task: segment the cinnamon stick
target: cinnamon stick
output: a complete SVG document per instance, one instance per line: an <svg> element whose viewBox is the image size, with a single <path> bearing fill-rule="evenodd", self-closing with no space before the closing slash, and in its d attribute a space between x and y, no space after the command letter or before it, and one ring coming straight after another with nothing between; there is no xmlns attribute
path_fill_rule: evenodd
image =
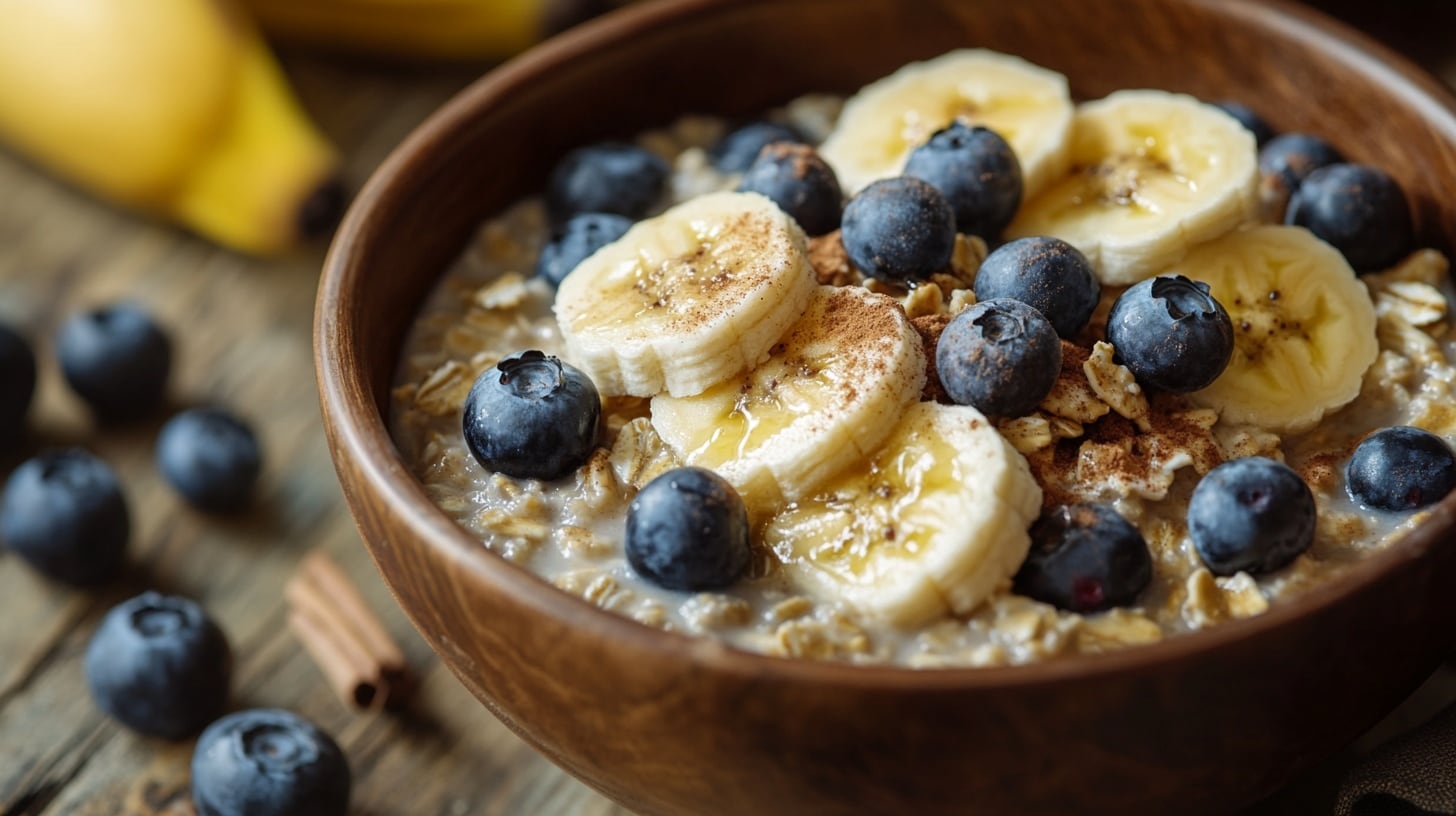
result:
<svg viewBox="0 0 1456 816"><path fill-rule="evenodd" d="M302 644L338 694L347 704L362 709L395 708L402 704L413 686L404 656L347 576L329 555L319 549L305 557L286 587L285 596L289 606L289 624Z"/></svg>

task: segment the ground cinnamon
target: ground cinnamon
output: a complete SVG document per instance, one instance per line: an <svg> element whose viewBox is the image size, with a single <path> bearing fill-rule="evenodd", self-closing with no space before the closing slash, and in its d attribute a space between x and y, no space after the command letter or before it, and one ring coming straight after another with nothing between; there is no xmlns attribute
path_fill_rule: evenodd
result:
<svg viewBox="0 0 1456 816"><path fill-rule="evenodd" d="M403 703L413 685L404 656L347 576L326 552L316 551L304 558L286 588L290 626L331 685L347 704L360 708L397 708Z"/></svg>

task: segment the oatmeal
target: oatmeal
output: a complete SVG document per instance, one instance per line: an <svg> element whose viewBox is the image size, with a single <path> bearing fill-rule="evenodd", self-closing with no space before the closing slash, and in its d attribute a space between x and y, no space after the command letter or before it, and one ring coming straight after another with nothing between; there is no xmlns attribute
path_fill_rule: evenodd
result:
<svg viewBox="0 0 1456 816"><path fill-rule="evenodd" d="M1387 490L1376 477L1427 445L1370 433L1399 425L1456 437L1447 258L1434 250L1411 251L1357 278L1343 256L1304 228L1267 225L1250 136L1186 97L1144 91L1076 108L1040 68L1021 97L1014 63L998 64L992 92L947 113L1002 129L1007 149L985 160L1003 168L1007 152L1035 151L1035 175L999 221L944 180L950 238L912 242L915 258L876 254L875 230L915 234L924 217L892 230L877 213L928 194L908 183L868 217L805 237L794 218L758 197L797 184L807 150L765 151L762 188L736 194L742 168L721 168L726 122L695 116L638 137L639 167L666 167L652 204L561 226L570 185L519 203L485 224L427 302L407 343L392 401L395 439L433 501L491 550L595 605L650 626L713 637L769 655L928 667L1003 665L1131 647L1267 611L1407 532L1424 514L1403 505L1415 487ZM526 479L483 466L464 429L476 380L512 372L526 349L561 358L560 381L590 380L600 392L580 456L566 442L539 456L562 469ZM628 556L628 508L648 484L687 465L719 473L747 518L747 550L726 580L685 590ZM978 372L961 351L1002 331L993 282L1010 251L963 225L1007 222L1005 237L1061 235L1096 260L1083 278L1060 278L1039 308L1056 326L1032 356L999 372L998 393L1030 398L1031 409L997 413L955 403ZM821 149L853 200L873 201L918 145L955 152L943 120L874 154L847 124L890 109L918 122L931 114L896 96L925 83L951 94L935 73L996 59L929 63L842 103L821 95L799 99L769 117ZM1273 493L1277 514L1254 517L1270 544L1247 545L1215 493L1258 462L1290 475L1293 494ZM1142 355L1126 312L1167 303L1202 331ZM1018 130L1015 105L1030 105L1038 122L1071 122L1063 139ZM1094 567L1057 560L1074 545L1100 549ZM534 273L547 245L570 275ZM1188 110L1210 126L1194 135L1178 121ZM1028 254L1013 267L1061 262ZM1133 301L1155 282L1163 293Z"/></svg>

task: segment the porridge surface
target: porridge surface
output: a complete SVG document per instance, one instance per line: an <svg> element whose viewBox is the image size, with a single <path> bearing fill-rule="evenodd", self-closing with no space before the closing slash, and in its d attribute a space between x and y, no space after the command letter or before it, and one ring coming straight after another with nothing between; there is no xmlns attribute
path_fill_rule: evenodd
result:
<svg viewBox="0 0 1456 816"><path fill-rule="evenodd" d="M841 600L795 584L760 542L747 575L727 591L691 593L663 590L637 577L622 555L625 508L642 484L682 463L652 428L647 398L609 397L603 401L604 437L590 460L570 477L545 484L486 472L469 453L461 432L461 407L476 377L506 355L529 348L564 356L566 350L551 309L555 290L531 273L549 228L542 200L530 198L485 223L426 304L406 345L393 397L392 420L396 440L431 498L488 548L588 602L651 626L719 637L742 648L785 656L930 666L1010 664L1140 644L1261 612L1338 572L1418 524L1424 513L1394 514L1362 509L1346 495L1342 467L1367 431L1391 425L1412 425L1456 438L1446 257L1421 249L1386 271L1362 276L1375 305L1379 351L1355 400L1306 431L1289 435L1220 420L1217 412L1176 395L1142 392L1099 336L1117 288L1105 287L1091 326L1075 343L1064 342L1062 371L1051 393L1031 415L997 422L998 431L1024 456L1043 491L1044 506L1081 501L1107 502L1142 531L1153 557L1153 580L1135 605L1089 616L1074 614L1011 592L1008 582L971 613L904 630L872 619ZM1290 565L1269 574L1216 576L1201 563L1183 523L1190 495L1200 476L1225 460L1256 455L1281 459L1296 470L1313 491L1319 513L1314 544ZM981 239L960 236L950 267L911 290L859 278L834 234L809 241L809 258L821 284L864 285L899 299L915 328L931 345L951 316L975 302L969 286L987 250ZM715 171L705 151L725 130L717 119L688 116L667 129L645 133L638 142L672 164L667 196L658 209L733 186L738 178ZM833 128L840 102L810 95L775 113L817 142ZM933 377L922 398L938 399Z"/></svg>

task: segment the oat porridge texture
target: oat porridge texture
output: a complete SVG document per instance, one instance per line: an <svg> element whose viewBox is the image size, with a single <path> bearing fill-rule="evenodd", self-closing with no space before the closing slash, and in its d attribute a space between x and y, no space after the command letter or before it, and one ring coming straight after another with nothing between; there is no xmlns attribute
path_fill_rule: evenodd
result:
<svg viewBox="0 0 1456 816"><path fill-rule="evenodd" d="M1137 646L1265 612L1403 535L1450 486L1450 440L1456 437L1447 257L1413 245L1405 204L1352 227L1327 199L1378 185L1339 181L1344 163L1291 173L1218 107L1162 91L1129 91L1074 104L1064 77L1005 55L968 49L909 66L845 99L805 95L746 127L694 114L558 169L549 188L488 219L425 304L404 350L392 399L393 436L433 502L491 551L598 607L643 623L778 656L925 667L1006 665ZM600 418L583 456L558 480L519 478L485 467L471 451L461 421L478 379L502 376L504 358L535 349L582 370L600 392ZM645 577L628 556L628 510L645 485L688 465L717 473L749 520L748 558L717 584L684 591ZM1008 415L951 399L979 388L1028 396L1034 408ZM1036 329L1005 301L1005 286L1046 313L1055 329ZM822 218L826 195L844 223L814 236L800 226ZM1372 469L1388 500L1346 472L1353 456ZM759 151L759 141L787 137L815 148ZM588 199L583 183L626 190L605 202ZM1381 430L1398 425L1431 431L1413 443ZM963 226L998 222L1005 227L981 236Z"/></svg>

